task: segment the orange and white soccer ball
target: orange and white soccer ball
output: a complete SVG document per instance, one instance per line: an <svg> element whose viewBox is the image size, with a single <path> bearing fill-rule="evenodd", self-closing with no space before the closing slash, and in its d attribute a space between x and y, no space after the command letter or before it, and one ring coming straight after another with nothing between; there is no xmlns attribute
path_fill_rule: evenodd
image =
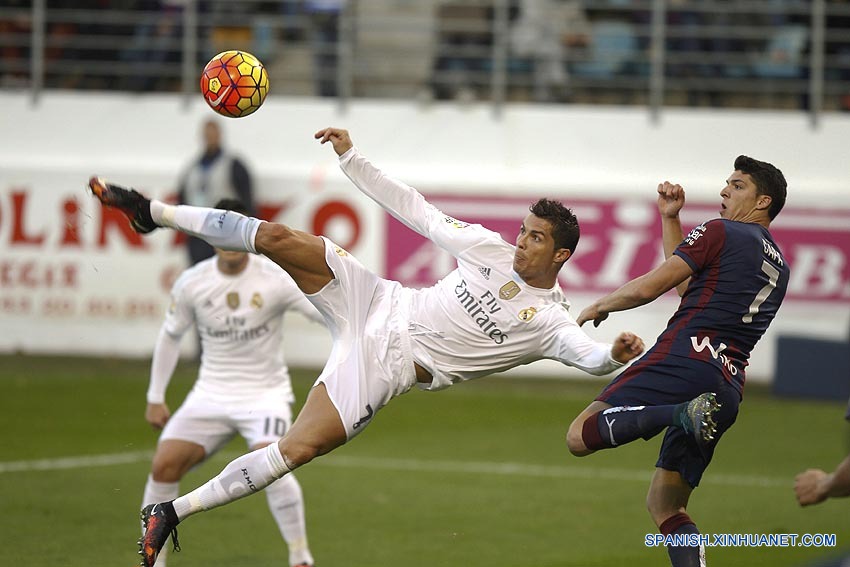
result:
<svg viewBox="0 0 850 567"><path fill-rule="evenodd" d="M217 54L206 65L200 78L200 88L206 102L213 110L222 115L233 118L244 117L253 113L263 104L269 89L269 81L267 72L261 62L253 55L244 51L231 50Z"/></svg>

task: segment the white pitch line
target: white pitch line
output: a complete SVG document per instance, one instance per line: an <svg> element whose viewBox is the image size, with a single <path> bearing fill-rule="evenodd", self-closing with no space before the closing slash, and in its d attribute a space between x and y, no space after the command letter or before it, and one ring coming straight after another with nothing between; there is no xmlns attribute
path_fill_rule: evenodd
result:
<svg viewBox="0 0 850 567"><path fill-rule="evenodd" d="M654 469L640 470L585 466L565 466L537 465L525 463L496 462L426 461L414 459L372 458L345 456L333 456L333 458L317 461L329 466L344 468L361 468L406 471L416 471L524 476L554 478L600 479L604 480L649 482ZM728 486L767 487L790 487L793 482L783 478L748 475L713 475L708 472L701 483Z"/></svg>
<svg viewBox="0 0 850 567"><path fill-rule="evenodd" d="M338 455L332 455L315 461L311 466L322 466L400 471L414 471L549 478L580 479L593 479L648 483L652 474L652 469L642 470L586 466L560 466L505 462L460 461L443 461ZM149 462L153 454L150 450L133 452L36 460L0 462L0 474L19 472L61 470L98 467ZM784 478L755 475L737 475L713 474L709 472L703 480L703 484L743 487L790 488L793 481ZM231 459L237 457L237 453L226 453L217 457Z"/></svg>
<svg viewBox="0 0 850 567"><path fill-rule="evenodd" d="M136 463L150 460L153 455L153 451L139 451L135 452L82 456L77 456L35 460L0 462L0 474L5 473L37 471L47 471L97 467Z"/></svg>

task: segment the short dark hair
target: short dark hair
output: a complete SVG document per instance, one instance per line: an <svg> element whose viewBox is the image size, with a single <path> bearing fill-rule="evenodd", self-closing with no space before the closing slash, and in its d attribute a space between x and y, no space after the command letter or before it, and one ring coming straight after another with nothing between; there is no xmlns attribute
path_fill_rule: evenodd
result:
<svg viewBox="0 0 850 567"><path fill-rule="evenodd" d="M240 200L231 198L223 198L216 203L213 208L223 210L233 211L247 216L249 213L246 207Z"/></svg>
<svg viewBox="0 0 850 567"><path fill-rule="evenodd" d="M784 207L787 193L787 182L782 172L770 163L758 160L744 155L739 155L734 162L734 169L751 176L756 186L757 194L771 196L771 203L767 213L772 221Z"/></svg>
<svg viewBox="0 0 850 567"><path fill-rule="evenodd" d="M559 202L545 198L542 198L529 207L530 212L539 218L546 220L552 225L552 234L556 249L565 248L574 253L580 237L580 229L578 220L572 211Z"/></svg>

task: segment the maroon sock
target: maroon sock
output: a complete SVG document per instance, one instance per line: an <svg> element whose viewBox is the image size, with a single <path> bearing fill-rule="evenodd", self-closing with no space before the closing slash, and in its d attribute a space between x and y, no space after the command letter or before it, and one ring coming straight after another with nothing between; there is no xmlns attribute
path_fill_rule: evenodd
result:
<svg viewBox="0 0 850 567"><path fill-rule="evenodd" d="M598 424L598 419L602 411L595 413L587 418L584 422L582 428L582 439L585 446L589 449L594 450L598 450L613 447L605 441L599 431Z"/></svg>
<svg viewBox="0 0 850 567"><path fill-rule="evenodd" d="M704 558L703 551L699 545L690 545L686 543L685 545L667 545L668 555L670 559L672 567L699 567L704 565ZM659 528L660 532L665 536L691 534L693 538L699 531L694 523L686 513L678 513L664 521Z"/></svg>
<svg viewBox="0 0 850 567"><path fill-rule="evenodd" d="M686 524L696 525L689 516L687 513L679 513L672 516L663 522L659 528L659 531L665 536L673 534L681 527Z"/></svg>

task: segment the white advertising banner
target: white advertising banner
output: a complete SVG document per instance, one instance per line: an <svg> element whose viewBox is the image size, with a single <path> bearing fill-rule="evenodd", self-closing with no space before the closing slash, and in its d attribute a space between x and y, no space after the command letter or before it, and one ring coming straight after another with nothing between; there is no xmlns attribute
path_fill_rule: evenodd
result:
<svg viewBox="0 0 850 567"><path fill-rule="evenodd" d="M82 353L112 356L149 356L166 308L172 283L188 264L183 235L174 231L160 230L145 236L135 233L121 212L100 206L85 188L87 171L20 171L4 170L4 176L28 179L25 183L5 184L0 190L0 317L0 352ZM373 221L380 213L355 191L303 190L297 181L289 179L262 179L261 186L291 188L285 193L276 192L274 201L259 195L258 216L329 236L375 267L378 248L368 243L380 237ZM295 335L314 344L309 348L296 348L290 358L293 363L321 365L328 343L324 330L293 317ZM158 176L132 175L145 188L163 187L170 181ZM173 201L167 191L148 190L148 194ZM65 187L72 178L77 188L57 192L56 188ZM183 346L188 353L195 346L188 339Z"/></svg>

